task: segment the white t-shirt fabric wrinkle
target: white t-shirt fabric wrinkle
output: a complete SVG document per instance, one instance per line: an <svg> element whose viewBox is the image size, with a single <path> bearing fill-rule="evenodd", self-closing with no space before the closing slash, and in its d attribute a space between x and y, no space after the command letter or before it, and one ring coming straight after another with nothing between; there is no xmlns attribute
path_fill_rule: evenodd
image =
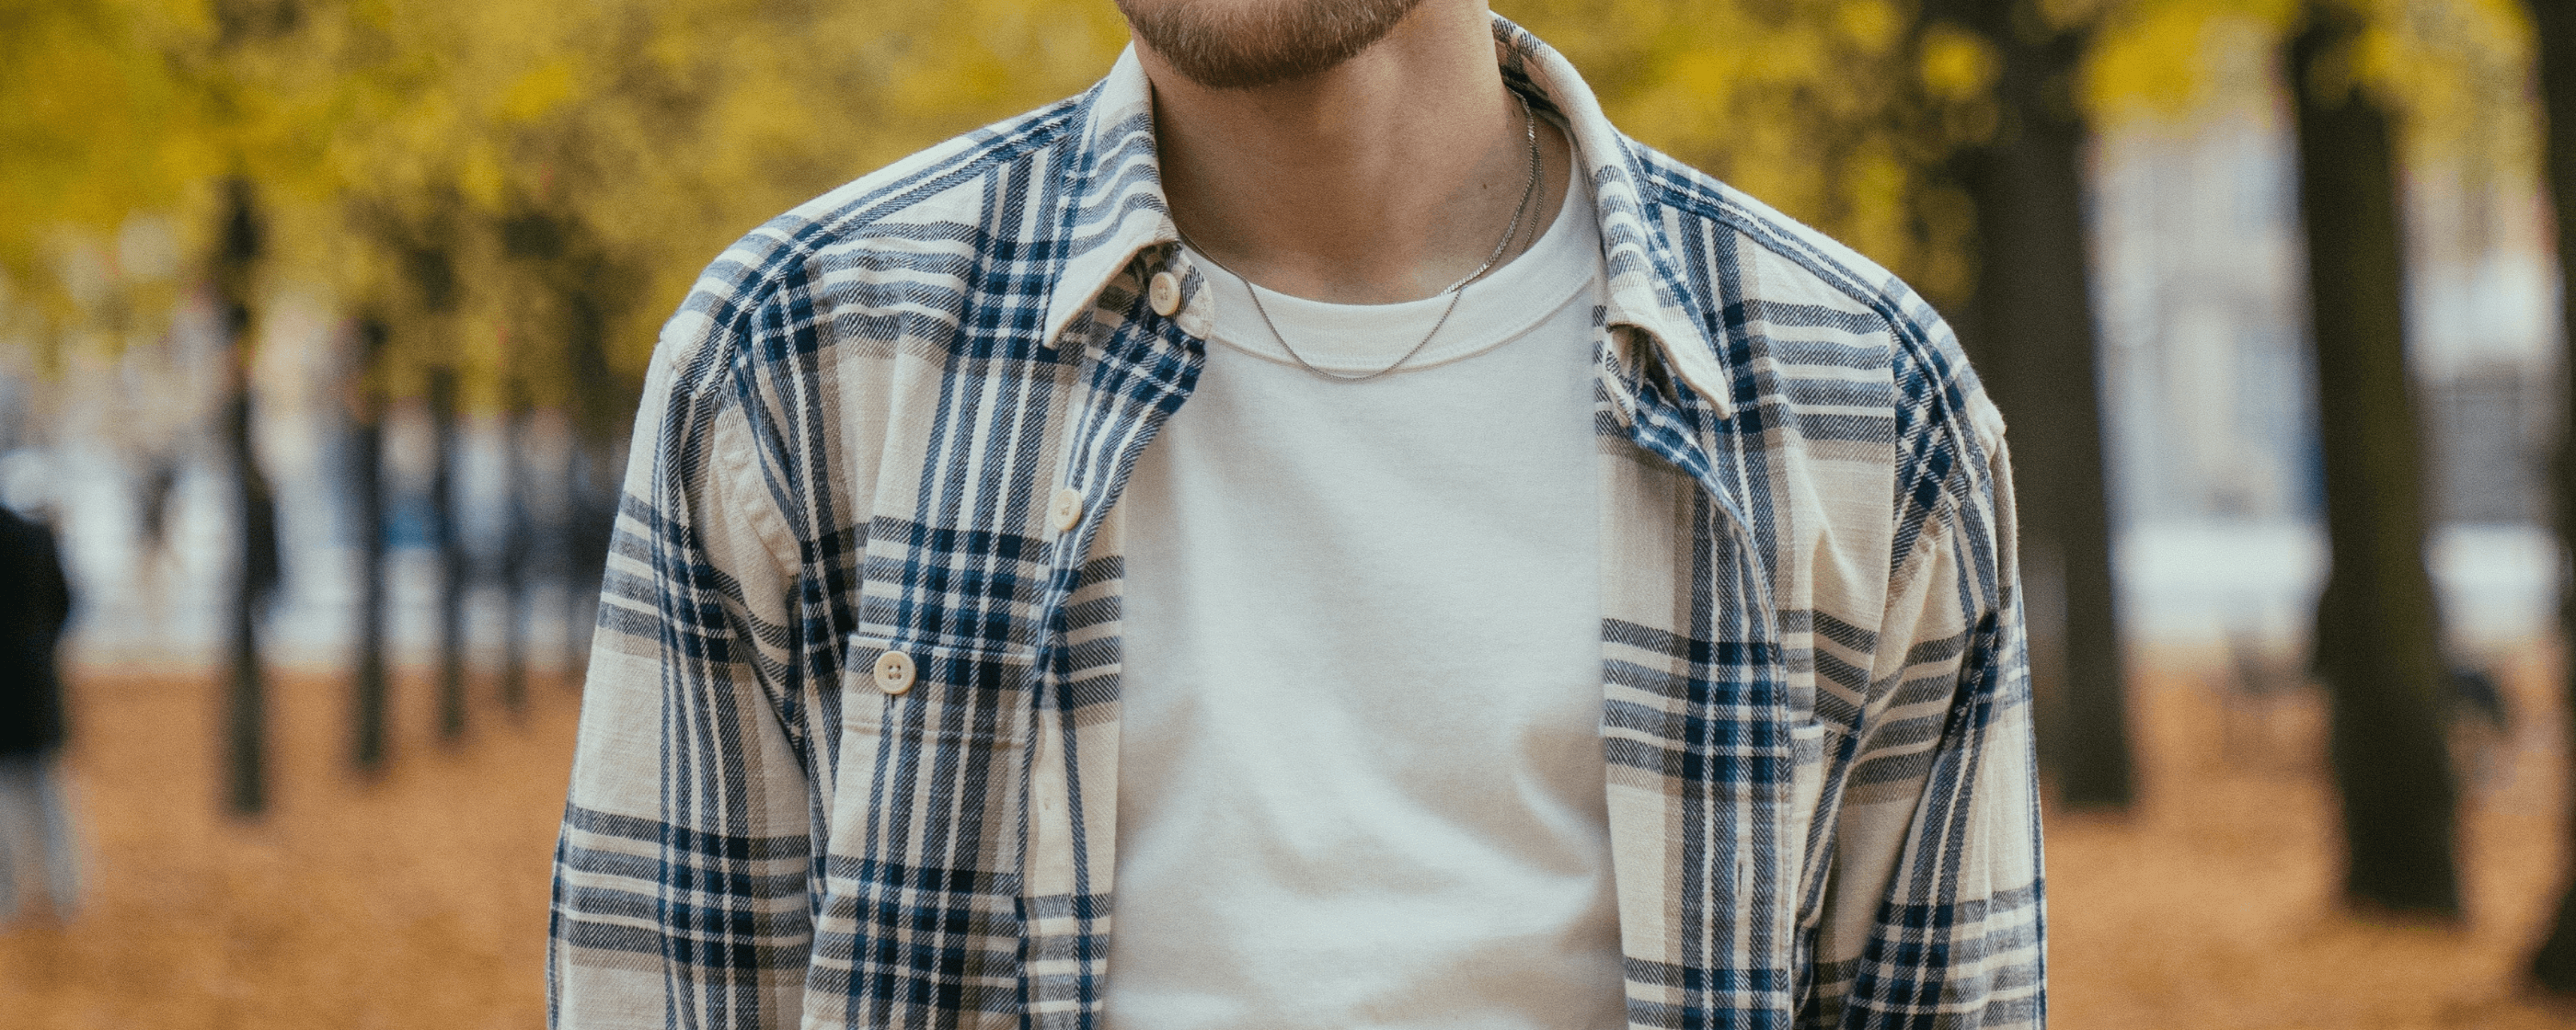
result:
<svg viewBox="0 0 2576 1030"><path fill-rule="evenodd" d="M1335 381L1299 368L1253 307L1249 283L1212 272L1217 330L1195 393L1140 457L1120 502L1127 532L1116 896L1105 1011L1114 1030L1273 1030L1456 1027L1592 1030L1626 1025L1600 741L1599 559L1591 352L1604 291L1597 218L1580 180L1533 248L1467 288L1440 332L1395 373L1363 382ZM1423 338L1450 298L1376 306L1332 305L1263 291L1260 303L1306 361L1346 375L1385 367Z"/></svg>

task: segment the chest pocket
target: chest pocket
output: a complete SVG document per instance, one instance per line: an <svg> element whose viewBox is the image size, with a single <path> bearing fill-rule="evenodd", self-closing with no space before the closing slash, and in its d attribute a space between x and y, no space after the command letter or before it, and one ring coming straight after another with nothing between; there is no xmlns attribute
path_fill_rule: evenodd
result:
<svg viewBox="0 0 2576 1030"><path fill-rule="evenodd" d="M1019 988L1020 789L1025 761L1034 655L852 636L843 653L841 749L830 811L829 848L807 986L808 1009L839 1009L838 1025L1016 1025Z"/></svg>

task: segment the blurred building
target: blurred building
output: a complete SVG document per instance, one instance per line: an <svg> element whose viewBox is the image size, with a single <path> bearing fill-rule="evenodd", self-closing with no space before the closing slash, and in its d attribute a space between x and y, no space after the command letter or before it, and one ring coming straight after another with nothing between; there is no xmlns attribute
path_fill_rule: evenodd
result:
<svg viewBox="0 0 2576 1030"><path fill-rule="evenodd" d="M215 433L224 358L207 306L189 303L160 332L131 342L111 357L103 347L66 350L66 366L49 376L28 366L25 347L0 342L15 364L0 367L0 462L15 470L34 465L54 511L79 601L66 654L77 662L162 664L212 661L219 651L223 599L235 567L235 518ZM284 295L266 306L254 367L254 444L276 500L283 577L265 623L267 657L286 666L325 667L343 664L353 635L359 554L347 408L349 343L345 321L311 296ZM426 410L416 400L391 406L385 433L388 658L400 665L428 662L436 642L437 578L429 545L434 517L426 488L439 457ZM468 416L450 460L468 517L459 527L466 552L479 569L467 605L472 650L489 659L506 611L493 578L507 497L506 441L497 418ZM570 619L583 607L561 575L565 562L541 555L524 627L539 667L562 666ZM570 431L560 418L537 418L519 441L520 460L537 469L561 469L569 462ZM569 485L561 474L531 476L530 515L548 523L568 517Z"/></svg>
<svg viewBox="0 0 2576 1030"><path fill-rule="evenodd" d="M2103 137L2094 154L2094 219L2109 446L2125 615L2144 640L2208 641L2234 634L2292 642L2305 636L2308 607L2326 572L2307 318L2293 142L2286 110L2251 105L2183 126L2133 125ZM2427 451L2427 500L2437 527L2430 555L2455 644L2476 651L2543 632L2552 611L2556 554L2546 530L2546 467L2557 423L2557 308L2542 198L2534 184L2410 168L2407 180L2409 342Z"/></svg>
<svg viewBox="0 0 2576 1030"><path fill-rule="evenodd" d="M2095 163L2095 230L2106 414L2115 506L2124 525L2218 521L2279 522L2312 519L2321 499L2314 452L2314 405L2307 345L2291 144L2277 120L2250 114L2212 122L2184 135L2145 125L2100 140Z"/></svg>

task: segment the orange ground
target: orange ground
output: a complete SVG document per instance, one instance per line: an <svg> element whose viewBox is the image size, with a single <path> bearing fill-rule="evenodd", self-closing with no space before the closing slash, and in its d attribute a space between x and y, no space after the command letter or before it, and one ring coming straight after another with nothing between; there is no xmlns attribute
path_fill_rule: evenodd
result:
<svg viewBox="0 0 2576 1030"><path fill-rule="evenodd" d="M486 703L466 743L449 749L426 738L425 683L405 682L401 745L390 774L366 784L337 773L342 703L332 680L293 677L278 686L277 810L255 827L218 819L213 782L216 701L206 681L175 675L89 675L78 682L81 744L73 759L94 860L87 908L68 926L23 925L0 933L0 1030L44 1028L469 1028L541 1026L546 873L577 707L570 691L540 682L530 711L514 721ZM2472 915L2464 930L2376 925L2335 913L2331 798L2314 776L2316 711L2302 698L2264 708L2222 704L2204 665L2168 655L2137 697L2149 796L2129 818L2055 817L2050 836L2053 1023L2060 1028L2576 1028L2576 1015L2520 996L2513 971L2543 922L2559 876L2562 745L2538 660L2508 670L2528 716L2473 795L2466 823Z"/></svg>
<svg viewBox="0 0 2576 1030"><path fill-rule="evenodd" d="M363 784L342 773L344 703L334 680L293 676L276 685L273 812L249 827L220 818L216 782L217 695L205 677L91 675L76 683L77 748L72 763L94 858L85 909L66 927L28 926L0 933L0 1028L444 1030L542 1026L548 859L561 810L577 702L561 685L539 682L526 717L513 721L485 702L461 747L440 747L428 734L427 682L402 682L395 758L380 780Z"/></svg>
<svg viewBox="0 0 2576 1030"><path fill-rule="evenodd" d="M2467 921L2456 929L2357 919L2337 909L2339 834L2332 792L2322 777L2322 711L2304 691L2268 705L2227 701L2215 656L2162 654L2135 697L2146 798L2127 818L2058 817L2049 822L2051 985L2054 1025L2075 1030L2170 1028L2576 1028L2576 1010L2530 996L2520 985L2520 966L2546 929L2561 881L2567 759L2554 683L2556 659L2528 652L2498 669L2521 720L2508 737L2463 748L2464 766L2482 766L2465 789L2462 830Z"/></svg>

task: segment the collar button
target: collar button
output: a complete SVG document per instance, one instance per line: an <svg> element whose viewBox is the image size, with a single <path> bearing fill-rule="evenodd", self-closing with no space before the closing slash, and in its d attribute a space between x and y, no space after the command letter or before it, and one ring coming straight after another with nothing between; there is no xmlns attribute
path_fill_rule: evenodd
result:
<svg viewBox="0 0 2576 1030"><path fill-rule="evenodd" d="M1079 524L1083 513L1083 500L1080 493L1069 487L1058 491L1053 495L1049 513L1052 524L1059 534L1069 532Z"/></svg>

